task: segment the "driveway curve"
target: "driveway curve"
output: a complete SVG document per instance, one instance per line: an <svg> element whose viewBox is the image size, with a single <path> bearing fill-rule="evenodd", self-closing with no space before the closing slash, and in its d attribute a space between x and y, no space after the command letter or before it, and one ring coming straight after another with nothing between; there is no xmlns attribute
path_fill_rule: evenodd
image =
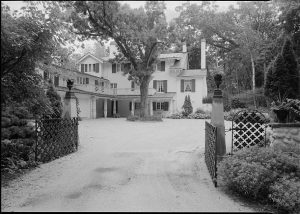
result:
<svg viewBox="0 0 300 214"><path fill-rule="evenodd" d="M123 118L114 119L113 118L80 121L79 128L80 145L78 152L69 155L42 165L32 171L13 181L6 187L2 188L1 195L1 211L186 211L209 212L252 212L252 209L230 198L219 189L214 187L204 162L204 130L205 120L180 120L164 119L164 122L129 122Z"/></svg>

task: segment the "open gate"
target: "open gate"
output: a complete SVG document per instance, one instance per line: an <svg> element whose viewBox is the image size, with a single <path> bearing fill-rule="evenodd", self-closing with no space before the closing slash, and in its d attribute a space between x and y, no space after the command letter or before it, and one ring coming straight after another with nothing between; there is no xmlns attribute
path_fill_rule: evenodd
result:
<svg viewBox="0 0 300 214"><path fill-rule="evenodd" d="M209 123L207 122L205 122L205 162L211 177L215 186L216 188L217 186L217 128Z"/></svg>
<svg viewBox="0 0 300 214"><path fill-rule="evenodd" d="M229 130L232 130L232 150L231 152L233 153L237 151L246 147L247 148L257 145L264 146L266 145L266 119L264 115L260 112L256 110L252 110L247 109L237 112L234 116L232 122L232 128Z"/></svg>

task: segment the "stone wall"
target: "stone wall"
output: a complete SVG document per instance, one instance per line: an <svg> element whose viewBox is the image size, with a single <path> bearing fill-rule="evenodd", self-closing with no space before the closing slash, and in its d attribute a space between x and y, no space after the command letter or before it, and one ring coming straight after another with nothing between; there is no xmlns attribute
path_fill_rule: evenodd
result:
<svg viewBox="0 0 300 214"><path fill-rule="evenodd" d="M282 146L297 145L298 145L300 149L300 124L298 123L271 123L267 129L266 132L266 137L267 141L270 145L271 146L277 147L278 146Z"/></svg>

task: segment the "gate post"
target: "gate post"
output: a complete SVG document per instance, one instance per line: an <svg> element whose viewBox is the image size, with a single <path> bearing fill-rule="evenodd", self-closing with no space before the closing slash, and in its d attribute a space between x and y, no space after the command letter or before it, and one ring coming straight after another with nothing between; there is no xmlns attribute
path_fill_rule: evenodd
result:
<svg viewBox="0 0 300 214"><path fill-rule="evenodd" d="M219 89L219 85L220 85L222 81L222 77L220 74L216 74L214 78L217 87L214 91L212 106L211 124L217 127L217 147L216 149L217 151L218 160L219 162L226 153L225 133L224 114L223 98L222 94L222 90Z"/></svg>
<svg viewBox="0 0 300 214"><path fill-rule="evenodd" d="M69 89L70 90L66 92L64 100L64 103L62 116L63 118L67 118L69 119L73 117L77 117L78 116L77 114L76 97L74 93L74 92L71 91L72 86L73 88L73 83L72 81L68 79L67 82L67 86Z"/></svg>

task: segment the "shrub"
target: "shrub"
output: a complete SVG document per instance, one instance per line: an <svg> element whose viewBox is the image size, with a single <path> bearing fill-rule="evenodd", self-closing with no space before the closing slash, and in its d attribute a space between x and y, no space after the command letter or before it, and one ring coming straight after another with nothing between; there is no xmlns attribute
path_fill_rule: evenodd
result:
<svg viewBox="0 0 300 214"><path fill-rule="evenodd" d="M246 108L246 107L245 103L243 103L237 98L233 98L231 102L231 107L232 109L241 108Z"/></svg>
<svg viewBox="0 0 300 214"><path fill-rule="evenodd" d="M52 114L48 115L49 114L44 115L45 118L61 118L63 109L62 108L61 98L60 96L55 90L53 86L54 85L50 85L50 86L47 91L46 94L50 101L50 103L52 110Z"/></svg>
<svg viewBox="0 0 300 214"><path fill-rule="evenodd" d="M193 113L187 116L189 117L186 118L191 119L209 119L212 117L208 114L207 114L203 113L205 114L199 113Z"/></svg>
<svg viewBox="0 0 300 214"><path fill-rule="evenodd" d="M205 111L200 108L197 108L195 112L196 113L205 114Z"/></svg>
<svg viewBox="0 0 300 214"><path fill-rule="evenodd" d="M184 118L183 114L181 113L175 113L171 115L166 118L176 119L180 119Z"/></svg>
<svg viewBox="0 0 300 214"><path fill-rule="evenodd" d="M133 116L131 115L127 117L127 120L130 121L134 121L138 120L143 121L162 121L162 119L161 115L156 115L150 116L140 117L135 115Z"/></svg>
<svg viewBox="0 0 300 214"><path fill-rule="evenodd" d="M184 97L186 98L185 99L184 103L182 107L184 110L183 112L182 112L184 116L187 116L193 112L193 108L191 103L190 96L188 95Z"/></svg>
<svg viewBox="0 0 300 214"><path fill-rule="evenodd" d="M283 209L294 210L299 208L299 202L295 198L299 197L296 192L299 190L300 167L299 162L300 154L296 154L290 155L282 151L271 148L262 148L255 146L250 148L241 150L232 156L227 157L223 161L219 163L218 174L224 184L230 189L246 197L273 203L278 207ZM290 196L291 201L288 201Z"/></svg>
<svg viewBox="0 0 300 214"><path fill-rule="evenodd" d="M272 202L275 203L277 207L288 211L294 213L299 213L300 211L300 179L294 177L284 176L284 177L280 179L270 186L270 192L269 197Z"/></svg>

